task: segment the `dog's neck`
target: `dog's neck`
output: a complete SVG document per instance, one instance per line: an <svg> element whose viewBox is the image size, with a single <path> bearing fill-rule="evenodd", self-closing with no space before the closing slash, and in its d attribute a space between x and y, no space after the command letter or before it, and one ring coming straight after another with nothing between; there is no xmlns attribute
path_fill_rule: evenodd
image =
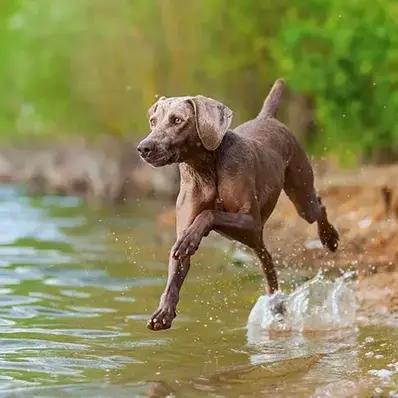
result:
<svg viewBox="0 0 398 398"><path fill-rule="evenodd" d="M191 158L179 164L181 179L182 181L187 182L190 180L197 181L212 181L216 182L216 153L214 152L203 150L197 150L199 151Z"/></svg>

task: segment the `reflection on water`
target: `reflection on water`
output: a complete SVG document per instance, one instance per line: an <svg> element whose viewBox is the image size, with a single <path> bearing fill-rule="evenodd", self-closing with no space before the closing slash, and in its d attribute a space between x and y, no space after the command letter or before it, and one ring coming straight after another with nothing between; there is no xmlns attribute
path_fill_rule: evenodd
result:
<svg viewBox="0 0 398 398"><path fill-rule="evenodd" d="M316 283L282 278L302 286L286 297L287 313L284 330L276 330L263 322L269 316L258 311L258 321L248 334L245 326L251 309L261 294L261 280L255 266L246 268L233 266L224 244L205 244L193 263L192 270L184 287L177 320L172 330L156 333L145 329L146 319L155 308L166 277L168 250L173 234L155 225L156 214L162 210L158 203L141 204L116 209L85 206L79 199L53 196L30 198L16 187L0 185L0 394L49 397L62 396L108 397L113 396L165 396L172 394L185 397L208 396L219 397L250 396L297 397L346 396L347 391L355 391L358 396L395 396L398 375L397 318L389 315L377 320L368 314L361 314L361 322L352 325L353 313L349 311L351 296L345 281L338 285L325 279ZM324 327L314 331L314 323L320 320L328 325L338 320L340 327ZM263 297L254 308L267 310ZM342 303L343 312L336 312L335 302Z"/></svg>

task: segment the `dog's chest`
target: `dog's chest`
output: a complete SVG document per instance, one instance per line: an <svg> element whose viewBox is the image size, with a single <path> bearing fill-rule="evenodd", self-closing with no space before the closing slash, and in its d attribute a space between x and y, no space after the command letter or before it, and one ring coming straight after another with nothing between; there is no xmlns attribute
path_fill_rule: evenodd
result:
<svg viewBox="0 0 398 398"><path fill-rule="evenodd" d="M214 209L220 211L225 211L224 203L223 199L218 196L218 192L215 200L214 203Z"/></svg>

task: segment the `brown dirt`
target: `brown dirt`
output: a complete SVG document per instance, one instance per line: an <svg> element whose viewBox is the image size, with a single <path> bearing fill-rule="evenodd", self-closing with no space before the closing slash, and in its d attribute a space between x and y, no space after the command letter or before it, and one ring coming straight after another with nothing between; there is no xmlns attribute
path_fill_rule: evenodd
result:
<svg viewBox="0 0 398 398"><path fill-rule="evenodd" d="M326 253L319 245L316 226L309 225L298 217L293 206L283 194L276 210L266 227L266 234L265 239L269 241L270 247L280 252L285 262L295 261L297 265L311 264L316 266L339 267L355 266L362 272L368 273L376 269L393 270L398 263L398 165L386 167L367 167L356 171L328 173L317 177L318 191L327 208L330 221L335 225L340 234L340 247L336 253ZM386 189L391 193L391 204L386 207L385 194Z"/></svg>
<svg viewBox="0 0 398 398"><path fill-rule="evenodd" d="M358 297L361 303L363 309L367 310L375 311L379 313L384 313L387 311L398 311L398 271L391 272L383 272L360 278L358 285Z"/></svg>

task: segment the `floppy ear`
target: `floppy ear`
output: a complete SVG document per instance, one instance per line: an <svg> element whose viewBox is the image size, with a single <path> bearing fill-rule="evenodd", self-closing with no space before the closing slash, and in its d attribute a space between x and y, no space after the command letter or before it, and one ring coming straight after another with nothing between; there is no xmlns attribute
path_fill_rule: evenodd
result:
<svg viewBox="0 0 398 398"><path fill-rule="evenodd" d="M197 133L204 147L210 151L214 151L220 145L223 138L231 123L233 114L229 108L220 102L213 99L198 95L189 99L194 109Z"/></svg>
<svg viewBox="0 0 398 398"><path fill-rule="evenodd" d="M148 114L147 112L149 119L156 111L160 101L162 101L167 98L165 96L161 96L148 110Z"/></svg>

